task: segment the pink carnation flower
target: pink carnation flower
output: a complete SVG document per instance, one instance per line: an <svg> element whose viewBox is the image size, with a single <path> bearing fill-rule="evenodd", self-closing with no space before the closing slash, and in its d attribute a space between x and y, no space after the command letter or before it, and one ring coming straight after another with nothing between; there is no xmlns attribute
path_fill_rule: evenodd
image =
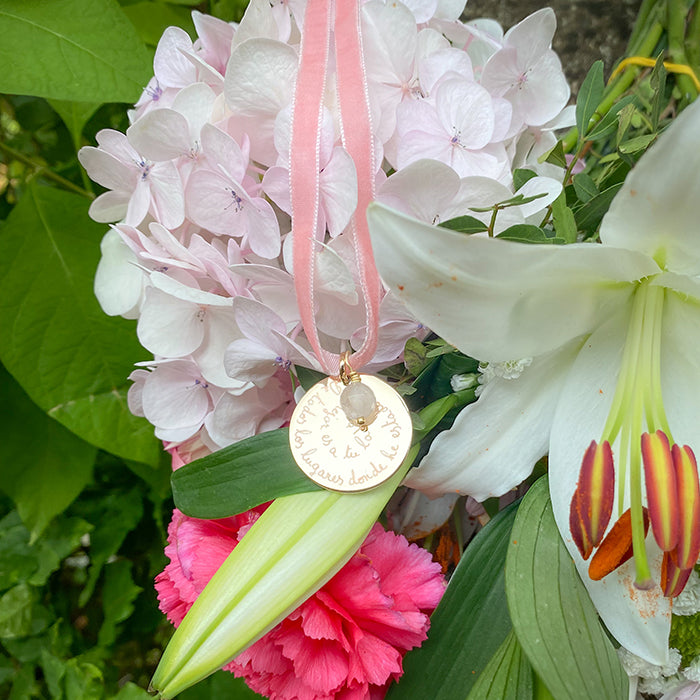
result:
<svg viewBox="0 0 700 700"><path fill-rule="evenodd" d="M389 683L402 675L402 658L405 652L426 640L429 624L428 614L437 606L446 586L438 563L433 562L427 551L376 524L359 550L333 578L289 616L224 668L243 678L253 690L274 700L378 700L384 696ZM267 506L260 506L243 514L219 520L196 520L174 510L165 551L171 561L156 579L160 608L177 627L196 598L225 559Z"/></svg>

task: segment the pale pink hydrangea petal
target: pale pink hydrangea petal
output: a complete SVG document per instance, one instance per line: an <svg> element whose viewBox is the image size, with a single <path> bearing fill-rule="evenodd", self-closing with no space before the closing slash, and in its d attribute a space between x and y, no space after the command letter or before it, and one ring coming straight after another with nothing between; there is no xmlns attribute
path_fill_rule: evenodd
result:
<svg viewBox="0 0 700 700"><path fill-rule="evenodd" d="M436 18L440 19L453 21L458 20L464 11L466 4L466 0L438 0L437 6L434 15Z"/></svg>
<svg viewBox="0 0 700 700"><path fill-rule="evenodd" d="M151 176L148 172L142 179L138 180L136 186L130 195L124 219L124 223L128 225L137 226L145 219L151 207L152 202L155 205L153 194L150 184L146 179ZM171 212L170 208L166 205L164 208L161 204L161 207L154 206L153 209L156 211L161 208L165 212ZM164 220L171 221L171 217L166 215ZM175 193L169 193L172 198L176 197ZM175 217L178 212L174 212ZM167 193L166 189L163 193Z"/></svg>
<svg viewBox="0 0 700 700"><path fill-rule="evenodd" d="M130 141L138 151L151 160L158 161L168 161L178 157L189 150L190 146L188 122L183 115L173 109L166 108L148 112L128 128L127 133Z"/></svg>
<svg viewBox="0 0 700 700"><path fill-rule="evenodd" d="M248 133L251 140L251 157L264 165L274 165L277 159L273 136L274 122L279 112L291 102L296 79L298 58L293 48L282 42L261 38L248 40L235 48L228 63L225 81L225 94L227 103L236 117L230 124L241 133Z"/></svg>
<svg viewBox="0 0 700 700"><path fill-rule="evenodd" d="M195 83L183 89L174 100L171 107L156 110L149 112L132 124L127 130L127 137L137 151L153 161L166 161L183 156L195 156L199 147L200 131L210 118L216 96L210 87L204 83Z"/></svg>
<svg viewBox="0 0 700 700"><path fill-rule="evenodd" d="M429 159L421 159L413 162L390 176L378 191L377 200L393 208L432 224L448 218L442 215L444 210L456 196L460 188L460 178L452 168L440 161Z"/></svg>
<svg viewBox="0 0 700 700"><path fill-rule="evenodd" d="M545 7L533 13L507 31L504 38L504 45L513 47L517 52L522 62L528 65L536 61L549 50L556 30L556 16L551 8Z"/></svg>
<svg viewBox="0 0 700 700"><path fill-rule="evenodd" d="M88 213L93 220L100 223L108 223L120 220L126 215L129 209L131 198L129 193L122 191L108 191L98 196L90 205Z"/></svg>
<svg viewBox="0 0 700 700"><path fill-rule="evenodd" d="M128 379L133 382L129 388L127 394L127 401L129 409L136 416L144 417L142 395L144 382L151 373L146 370L135 370L129 375Z"/></svg>
<svg viewBox="0 0 700 700"><path fill-rule="evenodd" d="M138 174L121 159L104 149L87 146L80 149L78 153L78 159L90 178L107 189L118 191L129 191L133 189Z"/></svg>
<svg viewBox="0 0 700 700"><path fill-rule="evenodd" d="M148 288L137 328L138 339L144 347L154 353L166 357L182 357L190 354L200 346L204 337L204 329L203 325L204 315L196 305L172 296L155 288Z"/></svg>
<svg viewBox="0 0 700 700"><path fill-rule="evenodd" d="M434 15L437 9L438 4L438 0L406 0L402 3L410 10L413 15L414 23L422 24L428 22ZM390 4L391 0L384 0L385 4Z"/></svg>
<svg viewBox="0 0 700 700"><path fill-rule="evenodd" d="M553 118L564 108L569 97L569 89L558 58L550 47L556 24L554 13L550 8L545 8L534 13L507 32L504 38L503 48L496 52L487 62L482 73L482 84L495 95L504 97L510 101L514 110L514 120L530 125L541 125Z"/></svg>
<svg viewBox="0 0 700 700"><path fill-rule="evenodd" d="M491 97L486 90L476 83L457 79L452 79L441 84L436 93L435 100L437 114L445 130L454 141L455 151L461 150L456 146L466 149L476 150L484 147L492 140L495 118Z"/></svg>
<svg viewBox="0 0 700 700"><path fill-rule="evenodd" d="M262 423L266 422L269 429L279 428L288 417L286 409L291 398L291 383L287 375L287 384L274 377L267 382L264 389L252 386L237 395L226 393L221 396L213 410L206 418L205 425L209 437L215 444L216 450L254 435L260 432Z"/></svg>
<svg viewBox="0 0 700 700"><path fill-rule="evenodd" d="M198 349L193 353L193 357L200 369L204 378L217 386L227 389L233 393L238 393L244 389L246 382L229 376L225 368L225 351L231 342L241 337L234 314L230 308L208 307L207 312L207 322L204 328L204 338Z"/></svg>
<svg viewBox="0 0 700 700"><path fill-rule="evenodd" d="M430 95L441 80L447 77L457 77L472 81L474 78L471 60L466 52L453 48L443 48L431 53L420 61L418 67L418 73L421 87L425 94Z"/></svg>
<svg viewBox="0 0 700 700"><path fill-rule="evenodd" d="M288 337L284 321L271 309L258 301L240 296L234 300L234 312L238 326L244 337L233 341L226 350L224 356L224 365L229 376L254 383L259 386L265 386L267 382L280 368L287 371L293 363L320 369L320 365L310 353Z"/></svg>
<svg viewBox="0 0 700 700"><path fill-rule="evenodd" d="M185 439L195 433L212 407L207 385L201 377L194 363L187 361L177 361L158 365L145 380L142 392L142 403L144 414L148 420L159 428L173 431L184 430L185 431L179 439Z"/></svg>
<svg viewBox="0 0 700 700"><path fill-rule="evenodd" d="M192 19L199 39L195 44L195 49L198 44L201 49L200 56L211 66L223 76L226 64L230 56L232 43L235 29L232 24L202 13L196 10L192 10Z"/></svg>
<svg viewBox="0 0 700 700"><path fill-rule="evenodd" d="M196 69L187 59L183 52L192 51L192 42L187 32L178 27L168 27L162 36L156 49L154 60L154 73L161 87L172 87L183 88L196 81Z"/></svg>
<svg viewBox="0 0 700 700"><path fill-rule="evenodd" d="M290 38L292 28L290 11L286 0L277 1L263 0L251 0L248 5L234 37L234 47L252 38L266 38L283 42L287 42Z"/></svg>
<svg viewBox="0 0 700 700"><path fill-rule="evenodd" d="M354 164L348 153L341 146L333 149L330 159L324 165L320 180L320 202L322 211L329 234L334 237L340 234L348 224L357 206L357 182Z"/></svg>
<svg viewBox="0 0 700 700"><path fill-rule="evenodd" d="M229 235L243 238L244 245L248 245L254 253L268 259L276 257L279 253L281 245L279 226L275 213L270 204L261 197L251 197L242 184L238 182L224 170L222 165L222 172L201 168L194 171L187 182L186 195L189 207L188 216L196 223L219 235Z"/></svg>
<svg viewBox="0 0 700 700"><path fill-rule="evenodd" d="M137 266L137 259L133 252L126 246L117 230L111 228L103 238L100 246L102 255L95 274L94 288L95 294L104 312L111 316L122 315L128 318L137 318L144 291L147 274Z"/></svg>

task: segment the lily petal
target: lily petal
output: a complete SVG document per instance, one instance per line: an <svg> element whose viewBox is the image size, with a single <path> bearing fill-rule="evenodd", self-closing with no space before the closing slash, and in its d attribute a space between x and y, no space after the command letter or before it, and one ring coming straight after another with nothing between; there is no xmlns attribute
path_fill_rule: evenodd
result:
<svg viewBox="0 0 700 700"><path fill-rule="evenodd" d="M547 453L551 428L560 390L583 341L576 340L554 352L535 359L517 379L494 378L485 387L477 402L463 409L450 430L442 432L435 440L419 467L410 472L406 484L425 493L431 497L454 491L470 495L480 502L491 496L499 496L518 485L531 472L535 462Z"/></svg>
<svg viewBox="0 0 700 700"><path fill-rule="evenodd" d="M599 581L592 581L588 574L588 563L583 560L569 532L569 508L576 486L581 458L589 444L592 435L600 435L611 405L619 373L629 308L622 308L592 334L583 346L571 368L556 408L549 454L550 491L555 519L567 547L599 613L613 636L625 647L651 663L662 664L666 659L670 626L670 607L659 586L645 592L634 587L634 562L628 562ZM646 542L651 569L660 572L661 553L651 537Z"/></svg>
<svg viewBox="0 0 700 700"><path fill-rule="evenodd" d="M700 200L700 180L697 176L700 165L700 103L691 105L679 115L629 174L601 223L600 238L606 244L642 251L665 261L665 266L671 271L694 275L700 274L700 245L697 233L697 207L690 205Z"/></svg>
<svg viewBox="0 0 700 700"><path fill-rule="evenodd" d="M629 282L658 272L659 268L651 258L637 252L590 244L574 244L566 246L537 246L462 234L428 225L373 202L367 212L377 266L383 279L419 320L468 355L491 361L501 361L534 356L553 350L599 326L615 307L629 297L629 290L615 282Z"/></svg>

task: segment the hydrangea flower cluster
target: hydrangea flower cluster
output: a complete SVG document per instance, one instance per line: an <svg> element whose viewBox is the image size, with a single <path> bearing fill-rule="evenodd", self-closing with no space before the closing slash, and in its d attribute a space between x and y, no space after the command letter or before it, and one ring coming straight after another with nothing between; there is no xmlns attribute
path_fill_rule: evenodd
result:
<svg viewBox="0 0 700 700"><path fill-rule="evenodd" d="M92 202L91 216L99 222L117 222L105 237L94 287L106 313L137 319L140 343L155 356L131 375L130 409L153 423L157 437L192 456L215 450L257 433L285 425L294 404L293 366L320 368L301 327L292 270L289 171L291 116L305 3L253 1L239 26L193 12L197 40L174 26L165 31L154 56L154 76L133 111L126 134L107 129L97 134L98 146L82 148L79 159L92 178L109 190ZM506 33L493 21L459 22L464 2L449 0L399 3L370 0L362 7L362 36L376 154L378 199L432 223L513 198L513 169L525 166L539 172L519 191L529 202L500 211L495 231L536 216L562 191L548 164L539 165L536 158L554 144L553 128L570 124L569 90L558 58L550 47L556 24L551 9L536 12ZM336 353L362 344L365 314L351 240L346 230L357 201L354 164L342 145L332 73L326 88L320 155L320 227L326 234L316 254L316 320L324 346ZM381 304L377 353L365 371L374 371L400 360L407 338L427 332L389 292ZM490 221L491 211L472 213Z"/></svg>

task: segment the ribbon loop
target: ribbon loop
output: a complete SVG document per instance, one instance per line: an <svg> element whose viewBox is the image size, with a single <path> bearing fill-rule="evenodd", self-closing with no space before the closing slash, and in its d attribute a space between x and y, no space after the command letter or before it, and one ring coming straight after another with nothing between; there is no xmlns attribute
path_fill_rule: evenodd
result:
<svg viewBox="0 0 700 700"><path fill-rule="evenodd" d="M300 63L294 98L290 157L293 251L295 287L304 331L325 371L334 376L339 375L340 357L321 346L314 316L315 303L314 282L316 243L323 240L326 231L318 231L320 176L320 137L324 95L332 38L335 43L335 59L337 70L337 90L340 109L342 143L355 165L358 183L358 203L350 224L353 240L360 285L366 311L366 331L363 345L352 357L353 369L358 370L372 358L376 350L382 287L374 261L365 213L367 207L374 197L375 164L371 121L361 37L360 0L309 0L306 9L301 46Z"/></svg>

